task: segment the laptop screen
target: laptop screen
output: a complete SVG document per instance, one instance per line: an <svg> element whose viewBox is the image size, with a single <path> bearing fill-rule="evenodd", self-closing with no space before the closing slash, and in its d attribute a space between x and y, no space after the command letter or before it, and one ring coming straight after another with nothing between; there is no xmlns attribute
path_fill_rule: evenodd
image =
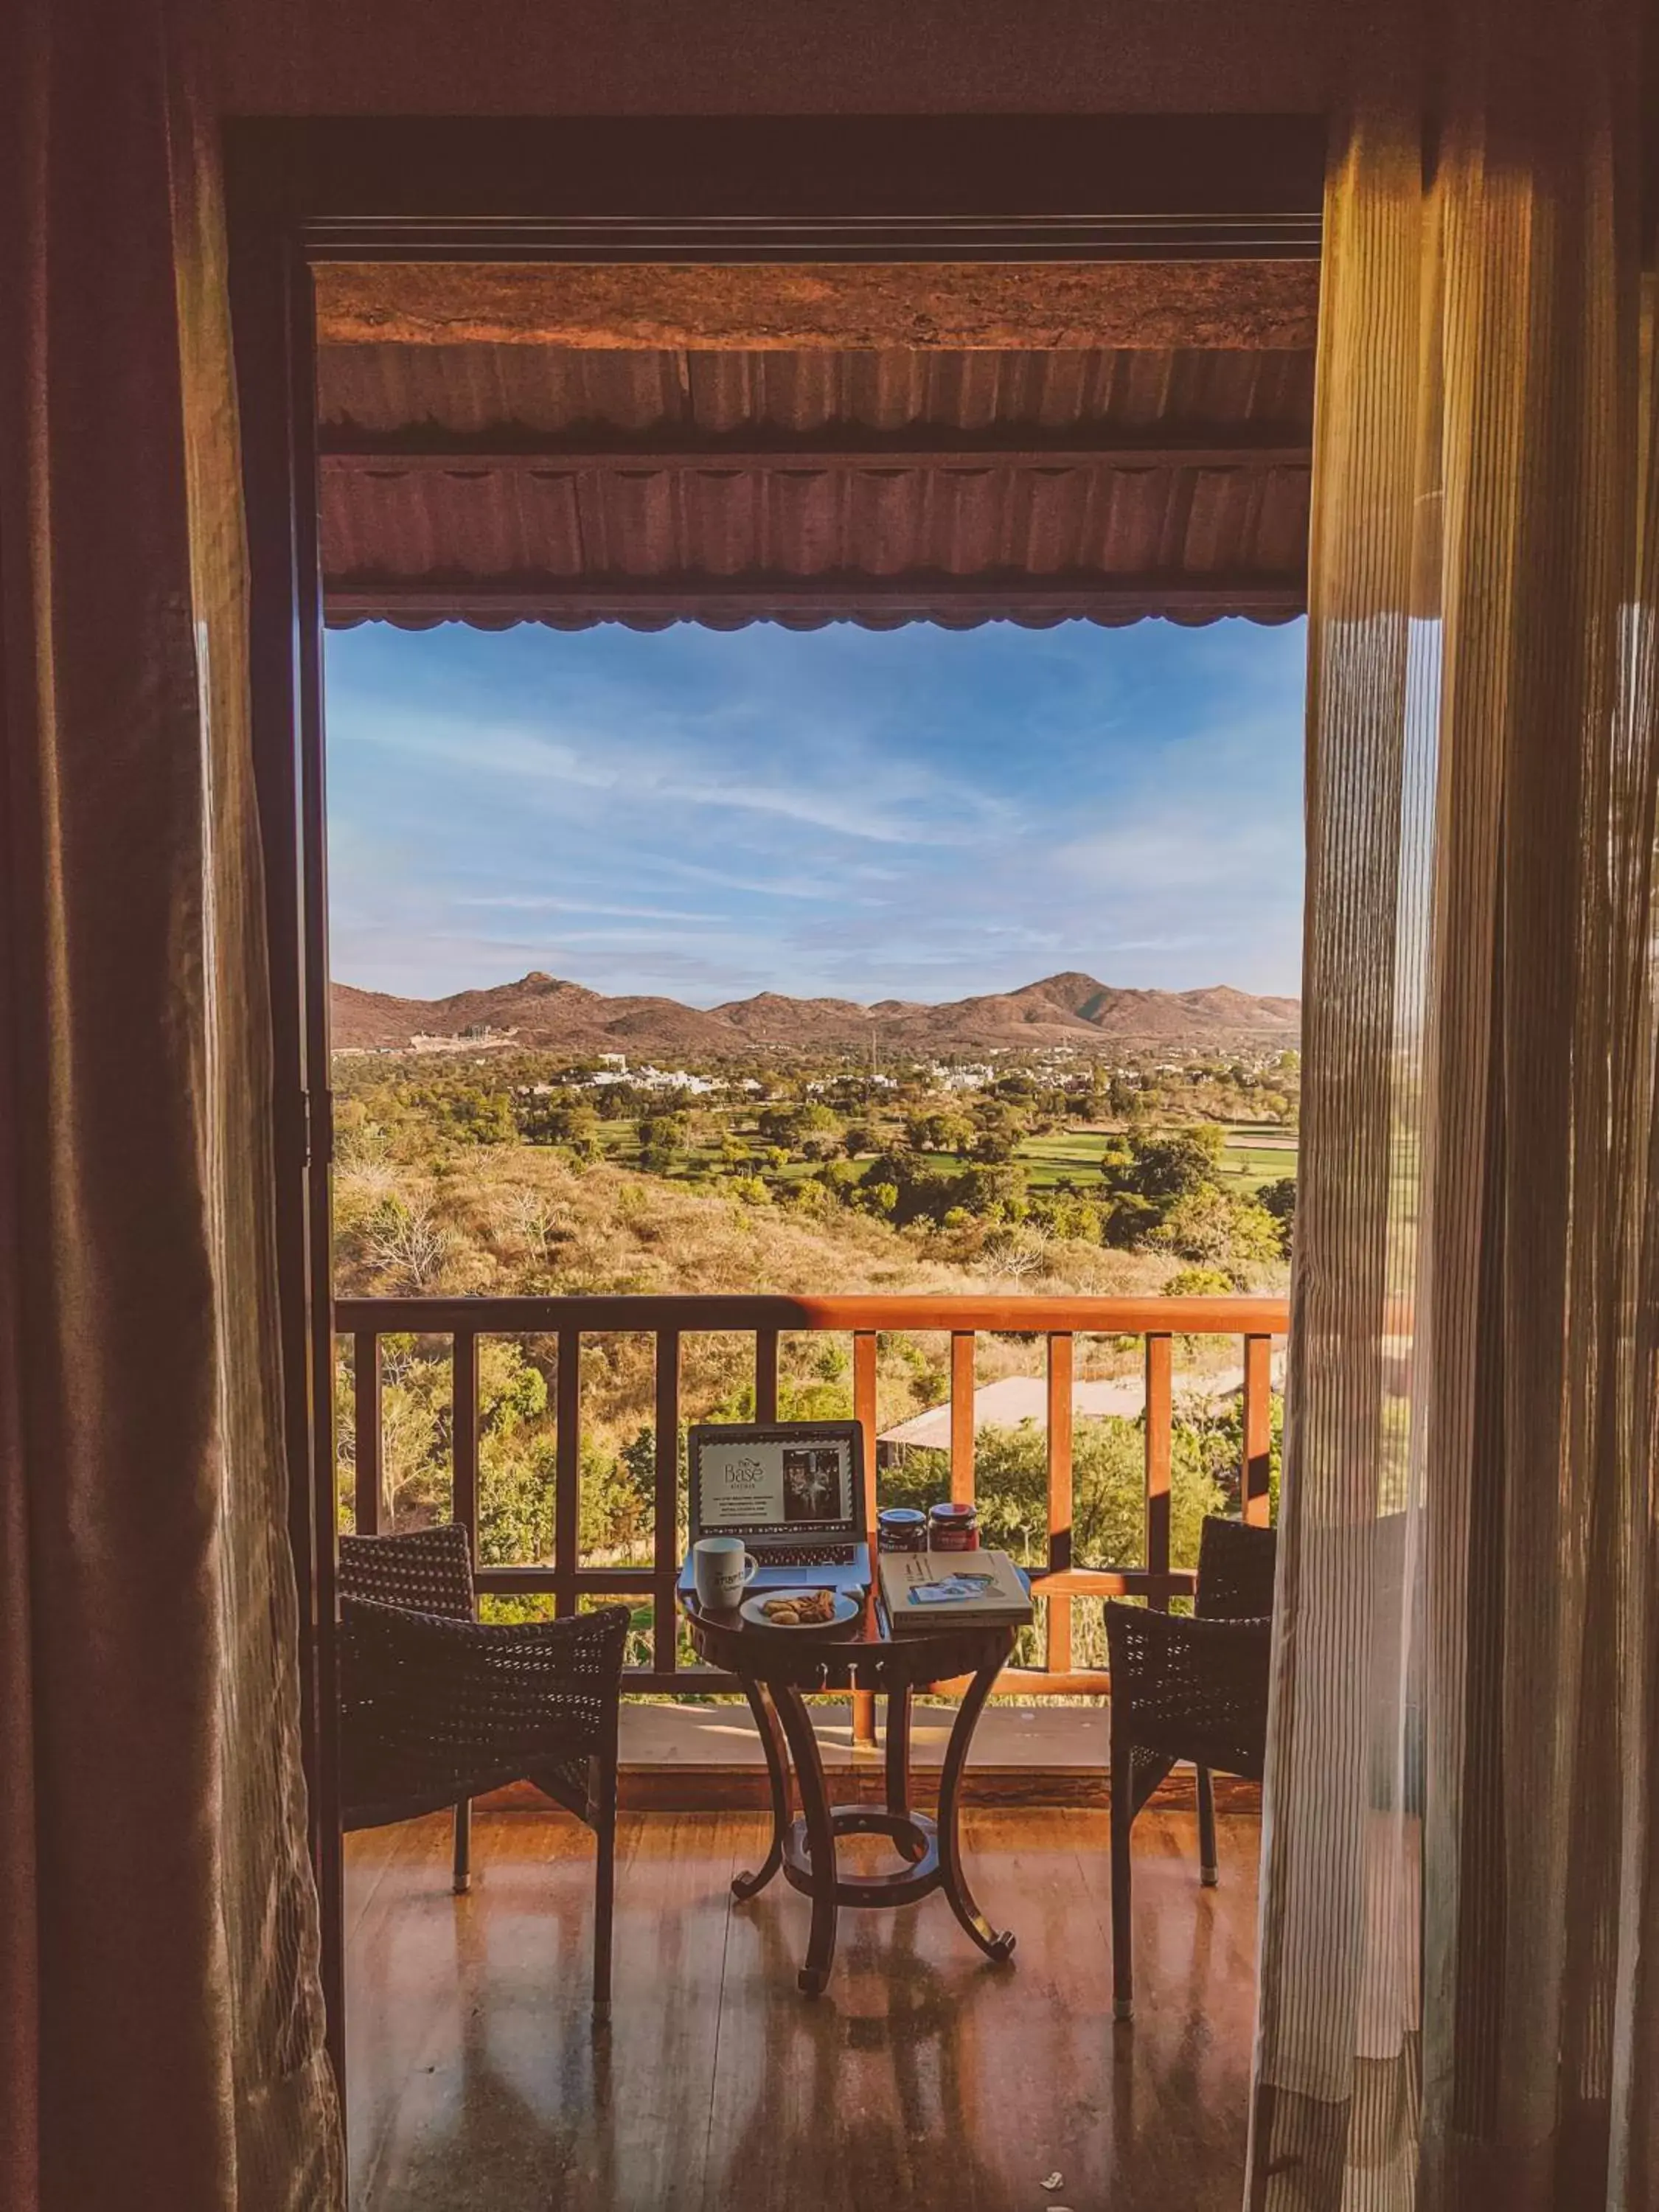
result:
<svg viewBox="0 0 1659 2212"><path fill-rule="evenodd" d="M863 1536L862 1432L858 1424L849 1422L759 1425L709 1425L693 1427L688 1438L692 1537L724 1534L790 1541L833 1541Z"/></svg>

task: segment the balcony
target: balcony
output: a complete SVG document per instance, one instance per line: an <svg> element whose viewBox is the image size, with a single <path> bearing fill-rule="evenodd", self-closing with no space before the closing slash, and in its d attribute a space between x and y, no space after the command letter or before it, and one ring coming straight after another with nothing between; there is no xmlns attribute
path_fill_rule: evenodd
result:
<svg viewBox="0 0 1659 2212"><path fill-rule="evenodd" d="M659 2206L946 2205L1236 2204L1243 2163L1255 1972L1256 1800L1248 1785L1219 1784L1222 1886L1200 1889L1190 1791L1172 1784L1135 1827L1139 2019L1131 2033L1112 2027L1103 1707L1108 1677L1074 1644L1074 1606L1115 1595L1164 1605L1191 1592L1193 1575L1172 1543L1170 1503L1182 1339L1224 1340L1243 1378L1234 1510L1267 1518L1273 1340L1289 1323L1280 1298L1048 1298L1011 1297L386 1298L340 1300L336 1322L350 1365L356 1447L347 1483L360 1530L382 1525L381 1340L398 1334L453 1347L453 1510L477 1537L480 1486L479 1340L495 1335L530 1340L551 1374L556 1442L551 1557L479 1569L481 1590L572 1611L592 1598L644 1601L650 1623L630 1680L653 1701L624 1707L613 2027L596 2040L587 2021L586 1944L592 1890L585 1832L521 1790L479 1809L471 1896L451 1897L443 1817L349 1838L346 1898L354 2202L366 2208L568 2203L608 2212ZM1020 1938L1011 1967L987 1967L943 1911L846 1916L836 1978L824 2000L805 2002L794 1984L808 1905L779 1884L744 1905L731 1899L732 1874L764 1854L763 1771L745 1710L716 1700L736 1683L685 1658L672 1599L684 1533L678 1455L684 1340L702 1330L751 1340L756 1417L777 1416L781 1340L799 1331L849 1339L853 1412L864 1428L875 1510L878 1346L884 1331L949 1336L949 1492L974 1497L975 1346L981 1332L1032 1340L1046 1377L1046 1529L1032 1571L1040 1622L976 1740L963 1841L982 1903ZM589 1564L579 1545L584 1339L642 1333L653 1341L654 1495L648 1563ZM1080 1338L1139 1340L1145 1538L1139 1557L1101 1562L1073 1557L1073 1407ZM881 1778L871 1699L819 1705L817 1721L838 1799L874 1795ZM923 1711L915 1753L916 1798L927 1805L935 1756ZM1175 2160L1159 2115L1175 2115L1184 2148Z"/></svg>

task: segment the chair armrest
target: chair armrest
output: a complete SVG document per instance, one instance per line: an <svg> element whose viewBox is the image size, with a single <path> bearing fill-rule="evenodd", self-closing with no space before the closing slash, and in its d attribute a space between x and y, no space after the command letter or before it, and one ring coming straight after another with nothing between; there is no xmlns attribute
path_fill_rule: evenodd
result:
<svg viewBox="0 0 1659 2212"><path fill-rule="evenodd" d="M1261 1776L1265 1748L1272 1629L1271 1620L1200 1619L1108 1601L1105 1605L1113 1729L1137 1747L1257 1779Z"/></svg>

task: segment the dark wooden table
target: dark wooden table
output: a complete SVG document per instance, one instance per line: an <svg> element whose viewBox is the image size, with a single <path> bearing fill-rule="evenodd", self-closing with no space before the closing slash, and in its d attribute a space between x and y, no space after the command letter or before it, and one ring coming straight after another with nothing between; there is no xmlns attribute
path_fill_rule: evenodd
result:
<svg viewBox="0 0 1659 2212"><path fill-rule="evenodd" d="M878 1601L872 1593L859 1620L840 1631L766 1630L744 1622L738 1613L704 1611L692 1597L683 1603L692 1643L703 1660L739 1677L761 1735L771 1788L773 1834L768 1857L757 1873L741 1875L732 1886L740 1901L757 1894L778 1873L812 1900L811 1934L799 1986L814 1996L826 1987L834 1958L839 1907L896 1907L941 1889L963 1929L990 1959L1006 1961L1016 1948L1014 1934L994 1929L974 1899L961 1863L958 1826L961 1786L971 1740L981 1709L1013 1647L1015 1631L1006 1627L961 1627L893 1638ZM805 1693L857 1688L886 1698L885 1806L832 1806ZM936 1820L911 1809L909 1764L911 1698L915 1688L970 1675L953 1725L941 1774ZM842 1873L836 1863L836 1838L859 1832L890 1837L904 1864L885 1874ZM803 1814L790 1818L791 1759Z"/></svg>

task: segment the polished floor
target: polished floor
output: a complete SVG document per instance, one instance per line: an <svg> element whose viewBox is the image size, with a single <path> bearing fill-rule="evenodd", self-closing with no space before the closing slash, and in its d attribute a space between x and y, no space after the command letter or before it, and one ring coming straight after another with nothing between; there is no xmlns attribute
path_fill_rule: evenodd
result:
<svg viewBox="0 0 1659 2212"><path fill-rule="evenodd" d="M796 1991L810 1907L780 1881L745 1906L731 1901L730 1879L763 1856L767 1822L751 1813L625 1815L619 1844L614 2016L608 2032L592 2029L587 1999L592 1840L573 1820L531 1812L477 1816L471 1895L451 1896L445 1817L351 1838L348 1860L349 2114L356 2212L1022 2212L1044 2206L1132 2212L1236 2212L1240 2195L1252 2015L1258 1823L1245 1817L1221 1821L1221 1887L1199 1888L1191 1815L1149 1810L1136 1825L1137 2020L1111 2021L1107 1814L981 1810L963 1818L970 1875L988 1917L1018 1932L1018 1952L1004 1967L983 1960L938 1896L896 1911L845 1912L830 1992L814 2002Z"/></svg>

